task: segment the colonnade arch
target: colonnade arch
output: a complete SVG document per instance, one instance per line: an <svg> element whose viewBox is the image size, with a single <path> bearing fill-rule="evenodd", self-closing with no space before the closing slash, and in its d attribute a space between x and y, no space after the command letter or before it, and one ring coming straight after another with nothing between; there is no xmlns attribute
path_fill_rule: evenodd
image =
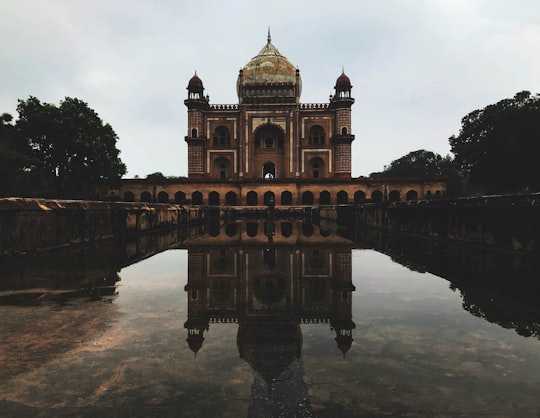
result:
<svg viewBox="0 0 540 418"><path fill-rule="evenodd" d="M157 196L157 202L160 203L168 203L169 201L169 195L168 193L164 191L160 191Z"/></svg>
<svg viewBox="0 0 540 418"><path fill-rule="evenodd" d="M284 206L296 204L307 205L359 204L369 201L377 203L385 201L398 202L402 200L413 201L420 199L435 199L445 197L446 193L434 187L429 190L423 191L421 186L410 185L407 189L384 187L384 189L367 190L348 187L337 191L334 185L330 185L321 190L316 184L313 188L305 188L300 192L296 190L284 190L278 185L274 187L269 185L263 189L259 187L247 191L245 195L239 190L235 191L232 185L226 188L221 185L210 191L198 190L182 190L176 191L172 189L157 191L146 190L140 191L120 190L119 195L127 202L147 202L168 203L218 206L224 204L228 206L245 205L249 206L268 205L272 196L275 205Z"/></svg>
<svg viewBox="0 0 540 418"><path fill-rule="evenodd" d="M230 191L226 193L225 198L225 204L228 205L237 205L237 195L234 191Z"/></svg>
<svg viewBox="0 0 540 418"><path fill-rule="evenodd" d="M124 201L129 202L133 202L135 201L135 197L134 193L130 191L126 191L124 194Z"/></svg>
<svg viewBox="0 0 540 418"><path fill-rule="evenodd" d="M203 197L202 193L198 191L194 191L191 196L192 204L195 205L202 205L203 203Z"/></svg>
<svg viewBox="0 0 540 418"><path fill-rule="evenodd" d="M271 200L275 203L275 195L272 191L268 191L264 193L263 200L263 204L265 205L269 205Z"/></svg>
<svg viewBox="0 0 540 418"><path fill-rule="evenodd" d="M306 191L302 193L301 202L302 205L313 205L314 201L313 194L311 191Z"/></svg>
<svg viewBox="0 0 540 418"><path fill-rule="evenodd" d="M212 206L218 206L220 203L220 195L218 192L214 191L213 191L209 193L208 200L208 204Z"/></svg>
<svg viewBox="0 0 540 418"><path fill-rule="evenodd" d="M397 190L391 190L389 194L388 193L388 198L390 202L397 202L401 200L401 196L399 191Z"/></svg>
<svg viewBox="0 0 540 418"><path fill-rule="evenodd" d="M179 191L175 193L174 198L175 203L180 204L182 204L186 203L186 195L183 191Z"/></svg>
<svg viewBox="0 0 540 418"><path fill-rule="evenodd" d="M250 206L254 206L258 205L258 196L257 192L253 191L249 191L246 196L246 204Z"/></svg>
<svg viewBox="0 0 540 418"><path fill-rule="evenodd" d="M140 201L143 202L149 203L152 201L152 197L151 193L147 191L143 191L140 196Z"/></svg>
<svg viewBox="0 0 540 418"><path fill-rule="evenodd" d="M319 196L319 204L331 204L331 199L330 192L329 192L326 190L325 190L321 192Z"/></svg>
<svg viewBox="0 0 540 418"><path fill-rule="evenodd" d="M406 200L409 201L417 200L418 199L418 195L417 191L412 189L413 190L409 190L406 194Z"/></svg>
<svg viewBox="0 0 540 418"><path fill-rule="evenodd" d="M342 190L337 193L337 204L347 204L348 202L348 194L346 191Z"/></svg>
<svg viewBox="0 0 540 418"><path fill-rule="evenodd" d="M292 193L289 191L283 191L281 194L281 205L292 205Z"/></svg>
<svg viewBox="0 0 540 418"><path fill-rule="evenodd" d="M366 197L366 195L364 191L359 190L354 193L354 202L355 204L359 204L365 201Z"/></svg>

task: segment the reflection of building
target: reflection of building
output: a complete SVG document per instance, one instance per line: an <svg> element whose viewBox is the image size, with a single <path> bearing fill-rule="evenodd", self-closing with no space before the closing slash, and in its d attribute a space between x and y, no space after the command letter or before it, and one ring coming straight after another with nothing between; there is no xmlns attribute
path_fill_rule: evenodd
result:
<svg viewBox="0 0 540 418"><path fill-rule="evenodd" d="M185 325L188 330L188 342L191 349L196 353L201 347L210 323L227 322L239 323L238 346L240 353L264 378L272 379L292 361L300 355L302 340L299 323L328 323L336 333L336 342L341 351L345 352L351 347L354 324L351 315L351 297L353 290L351 264L351 249L347 241L319 230L308 229L301 221L293 222L278 222L269 226L267 222L245 223L241 222L226 226L210 236L192 241L188 249L188 283L186 287L188 298L188 319ZM268 361L269 356L257 350L276 350L272 365L260 364ZM258 226L259 234L252 236L253 225Z"/></svg>
<svg viewBox="0 0 540 418"><path fill-rule="evenodd" d="M203 345L205 333L212 323L238 323L237 344L240 357L250 364L255 373L248 416L311 416L307 388L303 376L301 323L322 324L334 330L337 347L344 353L351 349L353 323L351 309L352 291L351 242L298 221L268 221L239 222L210 230L209 235L191 240L188 247L188 282L186 286L188 301L188 318L184 326L188 329L187 343L196 354Z"/></svg>
<svg viewBox="0 0 540 418"><path fill-rule="evenodd" d="M299 70L273 45L269 33L266 45L239 72L236 82L238 99L237 104L211 104L200 77L196 74L188 81L186 101L188 125L185 138L188 154L188 179L124 179L120 190L113 191L127 200L190 203L196 205L264 205L272 195L277 205L320 205L360 203L366 200L411 200L444 193L446 188L444 181L433 179L383 179L351 178L351 145L354 140L351 123L351 109L354 102L351 81L344 71L337 77L328 103L300 103L302 82Z"/></svg>

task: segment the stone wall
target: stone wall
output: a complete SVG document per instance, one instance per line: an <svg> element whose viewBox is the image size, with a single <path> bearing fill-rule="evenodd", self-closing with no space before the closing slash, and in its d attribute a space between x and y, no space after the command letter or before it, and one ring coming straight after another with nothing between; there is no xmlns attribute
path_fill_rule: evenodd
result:
<svg viewBox="0 0 540 418"><path fill-rule="evenodd" d="M0 254L10 254L50 248L108 238L120 238L138 233L184 225L204 220L206 216L206 210L202 208L187 208L179 205L112 202L48 200L33 199L9 198L0 200Z"/></svg>
<svg viewBox="0 0 540 418"><path fill-rule="evenodd" d="M340 206L320 209L320 219L328 221L337 221L340 225L358 228L378 228L389 231L462 242L505 250L533 252L540 252L540 193L516 196L495 196L449 200L424 200L404 202L359 205L355 206Z"/></svg>

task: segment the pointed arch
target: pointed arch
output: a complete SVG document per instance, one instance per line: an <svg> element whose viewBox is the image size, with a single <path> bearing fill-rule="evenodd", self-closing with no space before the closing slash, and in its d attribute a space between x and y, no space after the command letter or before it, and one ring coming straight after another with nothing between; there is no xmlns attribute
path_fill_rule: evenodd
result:
<svg viewBox="0 0 540 418"><path fill-rule="evenodd" d="M219 206L220 202L220 195L217 191L213 191L209 193L208 200L208 204L212 206Z"/></svg>
<svg viewBox="0 0 540 418"><path fill-rule="evenodd" d="M281 205L292 205L292 193L289 191L283 191L281 194Z"/></svg>
<svg viewBox="0 0 540 418"><path fill-rule="evenodd" d="M325 174L325 164L323 159L319 157L315 157L311 159L308 161L309 173L310 174L312 178L322 178L326 177Z"/></svg>
<svg viewBox="0 0 540 418"><path fill-rule="evenodd" d="M359 190L354 193L354 202L355 204L359 204L364 202L366 198L366 195L364 191L360 190Z"/></svg>
<svg viewBox="0 0 540 418"><path fill-rule="evenodd" d="M392 202L398 202L401 200L401 196L399 191L394 189L395 190L391 190L388 196L389 200Z"/></svg>
<svg viewBox="0 0 540 418"><path fill-rule="evenodd" d="M179 191L175 193L174 197L175 203L180 204L184 204L186 201L186 195L184 192L180 191Z"/></svg>
<svg viewBox="0 0 540 418"><path fill-rule="evenodd" d="M270 191L266 191L264 194L263 199L263 204L265 205L269 205L271 199L275 202L275 196L274 192Z"/></svg>
<svg viewBox="0 0 540 418"><path fill-rule="evenodd" d="M326 205L331 204L331 196L329 191L325 190L321 192L319 198L319 204L324 204Z"/></svg>
<svg viewBox="0 0 540 418"><path fill-rule="evenodd" d="M283 149L285 133L283 129L278 125L270 123L266 123L256 128L254 132L254 143L255 149Z"/></svg>
<svg viewBox="0 0 540 418"><path fill-rule="evenodd" d="M382 202L383 198L383 194L382 191L378 190L376 190L371 193L371 200L374 202L378 202L376 203Z"/></svg>
<svg viewBox="0 0 540 418"><path fill-rule="evenodd" d="M162 191L158 193L157 198L158 203L168 203L169 199L169 195L167 192L163 191Z"/></svg>
<svg viewBox="0 0 540 418"><path fill-rule="evenodd" d="M348 204L348 194L346 191L342 190L337 193L337 204Z"/></svg>
<svg viewBox="0 0 540 418"><path fill-rule="evenodd" d="M233 206L233 205L237 205L237 195L235 192L231 191L230 191L226 193L225 198L225 204Z"/></svg>
<svg viewBox="0 0 540 418"><path fill-rule="evenodd" d="M258 205L258 196L257 192L253 191L249 191L246 196L246 204L250 206L254 206Z"/></svg>
<svg viewBox="0 0 540 418"><path fill-rule="evenodd" d="M148 203L152 201L152 196L150 192L146 191L145 191L141 193L140 200L141 202L145 202Z"/></svg>
<svg viewBox="0 0 540 418"><path fill-rule="evenodd" d="M418 193L416 190L412 189L406 193L406 200L409 201L414 201L418 199Z"/></svg>
<svg viewBox="0 0 540 418"><path fill-rule="evenodd" d="M199 191L194 191L191 196L192 204L195 205L202 205L203 203L203 196L201 192Z"/></svg>
<svg viewBox="0 0 540 418"><path fill-rule="evenodd" d="M231 137L229 129L225 126L221 125L215 128L213 135L213 145L216 147L226 147L231 145Z"/></svg>
<svg viewBox="0 0 540 418"><path fill-rule="evenodd" d="M126 191L124 194L124 201L129 202L133 202L135 201L135 197L134 193L130 191Z"/></svg>
<svg viewBox="0 0 540 418"><path fill-rule="evenodd" d="M311 191L306 191L302 193L302 205L313 205L314 201L313 194Z"/></svg>
<svg viewBox="0 0 540 418"><path fill-rule="evenodd" d="M311 126L308 133L308 141L309 145L315 145L313 146L324 145L325 143L325 133L324 128L320 125L316 124L316 125Z"/></svg>

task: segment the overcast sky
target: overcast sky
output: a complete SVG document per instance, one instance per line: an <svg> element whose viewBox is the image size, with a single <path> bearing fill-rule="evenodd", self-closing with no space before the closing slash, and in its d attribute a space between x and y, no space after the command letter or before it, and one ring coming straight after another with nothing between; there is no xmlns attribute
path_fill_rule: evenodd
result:
<svg viewBox="0 0 540 418"><path fill-rule="evenodd" d="M114 128L119 137L117 145L128 168L127 178L159 171L168 176L187 175L187 113L184 104L187 83L196 69L213 104L237 104L236 83L238 72L266 43L267 29L271 27L272 43L300 70L303 82L302 102L326 103L343 66L353 85L352 129L357 138L353 144L353 176L368 175L411 151L425 149L445 155L449 153L448 137L459 132L461 118L469 112L524 90L540 93L540 0L387 0L355 1L163 0L0 0L0 113L8 112L16 117L17 100L35 96L43 102L58 104L66 96L82 99Z"/></svg>

